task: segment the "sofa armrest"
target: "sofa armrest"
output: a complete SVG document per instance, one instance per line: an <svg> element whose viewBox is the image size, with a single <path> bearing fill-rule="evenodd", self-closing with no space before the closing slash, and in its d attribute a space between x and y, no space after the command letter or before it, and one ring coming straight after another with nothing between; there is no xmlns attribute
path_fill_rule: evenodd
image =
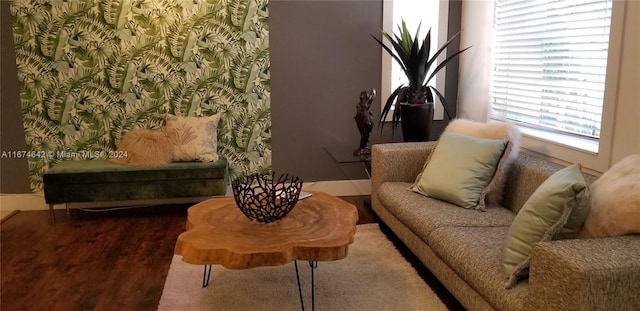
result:
<svg viewBox="0 0 640 311"><path fill-rule="evenodd" d="M533 246L532 252L529 281L529 300L530 310L636 310L640 305L640 235L592 239L575 239L537 243Z"/></svg>
<svg viewBox="0 0 640 311"><path fill-rule="evenodd" d="M385 182L413 182L417 176L422 170L428 156L435 147L436 142L393 143L377 144L372 146L371 171L371 181L372 205L379 204L376 194L380 185Z"/></svg>

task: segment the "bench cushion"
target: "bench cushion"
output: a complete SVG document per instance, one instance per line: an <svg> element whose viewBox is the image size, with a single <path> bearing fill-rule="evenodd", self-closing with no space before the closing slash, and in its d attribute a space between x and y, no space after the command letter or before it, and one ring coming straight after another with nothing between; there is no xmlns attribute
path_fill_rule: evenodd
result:
<svg viewBox="0 0 640 311"><path fill-rule="evenodd" d="M146 167L115 164L102 159L95 160L65 161L59 163L47 171L43 176L45 201L50 204L72 202L85 202L131 200L179 198L221 195L226 194L226 183L227 161L222 158L215 162L177 162L157 167Z"/></svg>

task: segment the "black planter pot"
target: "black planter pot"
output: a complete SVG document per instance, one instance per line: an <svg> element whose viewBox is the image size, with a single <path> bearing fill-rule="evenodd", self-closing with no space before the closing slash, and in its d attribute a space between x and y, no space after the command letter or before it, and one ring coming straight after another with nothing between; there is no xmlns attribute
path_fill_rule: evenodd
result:
<svg viewBox="0 0 640 311"><path fill-rule="evenodd" d="M401 127L402 125L403 138L405 142L414 142L429 141L433 121L434 111L434 103L416 104L411 104L403 103L400 105Z"/></svg>

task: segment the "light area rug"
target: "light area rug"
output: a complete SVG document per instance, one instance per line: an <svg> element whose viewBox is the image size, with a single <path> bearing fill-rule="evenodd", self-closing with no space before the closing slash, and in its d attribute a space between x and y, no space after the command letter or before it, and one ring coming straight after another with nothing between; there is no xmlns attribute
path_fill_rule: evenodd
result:
<svg viewBox="0 0 640 311"><path fill-rule="evenodd" d="M380 230L377 224L358 225L354 243L349 247L349 254L346 259L330 262L320 262L315 270L315 310L361 310L365 311L378 310L448 310L443 303ZM297 287L294 263L273 267L263 267L244 270L230 270L218 265L213 265L209 287L202 288L203 266L193 265L182 262L181 256L175 255L171 264L159 304L158 311L177 310L264 310L301 310L300 300ZM306 310L311 310L311 287L310 268L308 262L298 261L304 301Z"/></svg>

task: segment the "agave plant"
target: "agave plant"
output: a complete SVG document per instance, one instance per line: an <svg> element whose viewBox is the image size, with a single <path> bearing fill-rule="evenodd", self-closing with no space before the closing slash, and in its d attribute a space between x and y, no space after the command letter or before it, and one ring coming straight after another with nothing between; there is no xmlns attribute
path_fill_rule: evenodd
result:
<svg viewBox="0 0 640 311"><path fill-rule="evenodd" d="M408 84L402 84L392 92L383 108L379 125L382 127L394 103L406 103L414 105L433 103L434 93L440 100L449 119L451 119L443 94L433 86L428 85L431 79L453 59L470 47L463 49L447 57L444 61L437 63L438 56L459 36L459 32L450 38L436 53L431 56L431 31L430 29L421 44L419 38L420 24L414 36L410 33L404 21L398 27L399 33L391 35L384 31L380 32L391 44L391 48L373 35L371 36L383 47L400 66L408 79ZM392 123L394 130L400 120L400 108L393 110Z"/></svg>

